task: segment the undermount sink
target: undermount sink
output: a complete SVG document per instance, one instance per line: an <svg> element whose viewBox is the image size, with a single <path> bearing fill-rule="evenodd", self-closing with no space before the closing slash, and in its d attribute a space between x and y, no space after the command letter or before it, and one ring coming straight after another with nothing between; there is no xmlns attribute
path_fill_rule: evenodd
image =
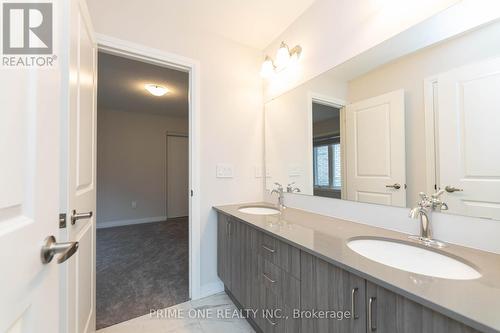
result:
<svg viewBox="0 0 500 333"><path fill-rule="evenodd" d="M240 207L238 210L243 213L257 215L270 215L279 214L280 212L279 210L271 207L261 206L246 206L244 207Z"/></svg>
<svg viewBox="0 0 500 333"><path fill-rule="evenodd" d="M359 254L369 259L391 267L410 272L433 277L458 280L468 280L480 278L481 274L475 269L466 263L435 251L400 241L387 239L367 238L355 238L347 242L348 247Z"/></svg>

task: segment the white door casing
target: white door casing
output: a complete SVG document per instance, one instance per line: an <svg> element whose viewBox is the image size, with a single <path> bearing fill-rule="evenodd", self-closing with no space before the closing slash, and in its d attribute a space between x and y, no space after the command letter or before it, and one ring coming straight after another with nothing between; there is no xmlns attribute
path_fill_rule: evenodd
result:
<svg viewBox="0 0 500 333"><path fill-rule="evenodd" d="M362 202L406 207L406 190L405 119L404 90L398 90L351 104L346 107L345 141L346 173L346 191L347 199ZM388 187L396 184L400 185L399 189Z"/></svg>
<svg viewBox="0 0 500 333"><path fill-rule="evenodd" d="M62 141L66 145L62 157L62 193L61 204L67 216L67 227L60 232L68 241L79 241L79 250L62 274L64 280L61 288L63 293L61 331L71 333L95 332L95 233L96 191L96 122L97 46L85 2L81 0L72 0L69 4L68 38L69 54L67 61L68 83L66 99L63 103ZM93 212L92 217L78 220L73 223L71 219L74 210L78 213Z"/></svg>
<svg viewBox="0 0 500 333"><path fill-rule="evenodd" d="M449 212L464 215L489 218L500 219L500 114L499 110L500 98L498 91L500 84L500 57L458 68L439 75L437 79L438 91L437 123L438 132L437 136L439 171L438 177L439 187L443 189L448 186L464 190L445 194L445 199L449 207Z"/></svg>
<svg viewBox="0 0 500 333"><path fill-rule="evenodd" d="M183 217L188 216L189 212L189 144L187 135L167 134L167 218Z"/></svg>

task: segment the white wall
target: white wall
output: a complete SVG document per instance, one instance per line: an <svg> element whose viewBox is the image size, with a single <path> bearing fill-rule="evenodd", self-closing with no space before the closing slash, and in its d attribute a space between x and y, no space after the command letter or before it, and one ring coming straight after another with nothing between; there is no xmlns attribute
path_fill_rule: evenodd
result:
<svg viewBox="0 0 500 333"><path fill-rule="evenodd" d="M211 207L215 205L262 200L262 178L255 178L254 166L263 164L263 145L262 84L259 74L261 59L261 51L253 49L203 31L196 30L192 22L186 20L185 25L172 24L163 18L162 13L168 7L157 1L152 1L88 0L89 9L96 32L197 60L200 64L201 79L200 86L200 151L200 173L201 181L200 204L200 222L201 240L201 295L220 290L221 286L216 270L216 214ZM229 163L234 165L234 179L216 179L214 166L218 163Z"/></svg>
<svg viewBox="0 0 500 333"><path fill-rule="evenodd" d="M110 226L135 220L150 221L165 220L166 214L166 132L188 133L188 117L170 117L142 112L126 112L98 109L97 144L97 227ZM136 208L132 208L132 201L136 201Z"/></svg>
<svg viewBox="0 0 500 333"><path fill-rule="evenodd" d="M407 36L401 40L402 47L387 51L383 56L395 58L499 17L500 2L496 0L376 0L318 0L263 51L273 57L281 41L286 41L291 47L299 43L304 49L298 66L288 71L284 71L266 83L265 98L267 100L295 87L359 54L404 31Z"/></svg>

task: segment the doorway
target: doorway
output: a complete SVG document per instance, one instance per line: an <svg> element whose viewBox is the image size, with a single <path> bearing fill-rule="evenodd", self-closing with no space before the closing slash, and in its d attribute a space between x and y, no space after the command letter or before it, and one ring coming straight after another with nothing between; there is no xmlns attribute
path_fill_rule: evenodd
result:
<svg viewBox="0 0 500 333"><path fill-rule="evenodd" d="M189 242L189 177L190 173L189 134L190 123L189 114L189 72L101 51L98 56L97 141L96 283L96 322L99 329L148 314L151 310L162 309L187 301L190 297Z"/></svg>

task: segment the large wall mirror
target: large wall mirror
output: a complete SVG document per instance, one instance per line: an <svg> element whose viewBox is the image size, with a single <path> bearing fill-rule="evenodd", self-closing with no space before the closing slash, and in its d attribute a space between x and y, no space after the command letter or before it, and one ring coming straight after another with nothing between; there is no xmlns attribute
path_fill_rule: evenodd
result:
<svg viewBox="0 0 500 333"><path fill-rule="evenodd" d="M383 60L379 55L373 62L368 54L358 56L267 102L265 106L265 138L266 186L270 191L278 182L297 194L318 196L401 207L414 207L419 200L419 192L432 193L442 188L446 191L443 197L449 208L448 213L495 219L500 218L500 22L495 22L395 59ZM391 47L391 40L384 44Z"/></svg>

